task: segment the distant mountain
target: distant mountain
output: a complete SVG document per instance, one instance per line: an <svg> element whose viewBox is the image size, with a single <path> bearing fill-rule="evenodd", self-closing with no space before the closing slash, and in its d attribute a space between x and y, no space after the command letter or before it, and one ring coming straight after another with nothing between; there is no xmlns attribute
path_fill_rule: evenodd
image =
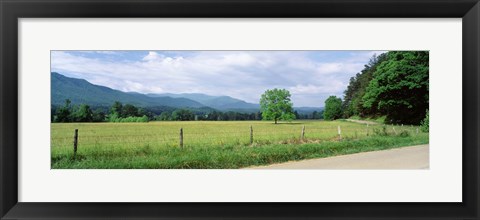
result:
<svg viewBox="0 0 480 220"><path fill-rule="evenodd" d="M249 103L242 100L226 96L214 96L198 93L190 93L174 94L170 93L156 94L144 94L136 92L124 92L103 86L93 84L83 79L67 77L58 73L51 72L51 105L63 105L66 99L70 99L73 104L88 104L92 106L111 106L116 100L125 104L130 104L155 110L155 112L160 112L166 109L177 108L190 108L205 111L213 111L213 110L242 112L245 113L252 113L260 111L260 104ZM309 114L315 111L319 112L324 109L321 107L293 107L300 114Z"/></svg>
<svg viewBox="0 0 480 220"><path fill-rule="evenodd" d="M324 107L294 107L294 110L298 112L300 114L309 114L315 111L320 112L324 110Z"/></svg>
<svg viewBox="0 0 480 220"><path fill-rule="evenodd" d="M187 98L201 103L212 99L217 97L219 96L212 96L200 93L180 93L182 94L166 93L156 94L152 93L148 93L144 95L146 95L152 97L163 97L182 98Z"/></svg>
<svg viewBox="0 0 480 220"><path fill-rule="evenodd" d="M167 93L163 93L161 94L146 94L147 96L154 97L164 97L187 98L196 101L202 104L219 110L226 111L232 111L248 113L256 112L260 111L260 104L249 103L239 99L234 98L227 96L212 96L199 93L183 93L179 94ZM324 107L294 107L294 110L301 114L310 114L315 111L319 112L323 111Z"/></svg>
<svg viewBox="0 0 480 220"><path fill-rule="evenodd" d="M138 93L128 93L113 89L103 86L95 85L83 79L80 79L67 77L58 73L52 72L51 75L51 105L62 105L66 99L70 99L73 104L85 103L94 106L111 106L115 101L119 101L125 104L131 104L142 107L161 106L166 106L179 108L180 107L200 108L205 106L198 102L185 98L159 97L152 97Z"/></svg>
<svg viewBox="0 0 480 220"><path fill-rule="evenodd" d="M147 96L154 97L164 97L181 98L185 98L193 100L202 104L219 110L226 111L254 112L256 112L260 110L259 104L255 104L246 102L242 100L234 98L227 96L212 96L199 93L186 93L178 94L166 93L161 94L146 94Z"/></svg>

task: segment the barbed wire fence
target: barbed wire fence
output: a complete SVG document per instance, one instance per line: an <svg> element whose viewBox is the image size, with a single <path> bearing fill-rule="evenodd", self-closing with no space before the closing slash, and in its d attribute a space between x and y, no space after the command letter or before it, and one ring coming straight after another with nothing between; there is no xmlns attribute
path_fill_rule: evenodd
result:
<svg viewBox="0 0 480 220"><path fill-rule="evenodd" d="M303 125L287 130L274 131L263 129L257 129L252 125L246 126L246 129L232 131L224 130L218 127L217 132L212 133L211 129L201 132L191 132L187 129L180 127L176 133L171 131L145 134L123 134L113 133L100 136L92 134L88 135L82 135L78 128L74 129L70 138L66 137L58 137L52 138L52 141L62 146L68 146L67 142L71 142L73 136L73 152L74 158L81 147L87 148L108 149L114 149L119 146L139 147L146 146L154 146L170 148L185 148L197 146L204 146L221 147L226 145L233 146L254 146L256 147L268 144L306 143L324 141L337 141L354 140L375 135L385 136L394 135L418 135L420 132L418 126L371 124L368 123L361 126L343 126L339 124L336 126L327 126L323 127Z"/></svg>

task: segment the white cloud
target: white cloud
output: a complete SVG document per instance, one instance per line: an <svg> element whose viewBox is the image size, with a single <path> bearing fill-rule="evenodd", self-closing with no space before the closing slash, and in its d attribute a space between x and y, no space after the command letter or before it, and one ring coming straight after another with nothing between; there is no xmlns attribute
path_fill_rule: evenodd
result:
<svg viewBox="0 0 480 220"><path fill-rule="evenodd" d="M345 86L342 82L338 81L330 81L329 85L314 85L310 84L306 85L297 85L293 87L290 87L289 90L291 94L300 95L304 94L306 95L317 94L321 94L338 93L343 91Z"/></svg>
<svg viewBox="0 0 480 220"><path fill-rule="evenodd" d="M324 97L331 94L341 96L347 85L349 78L361 70L373 53L369 52L354 52L346 58L323 60L319 58L315 60L307 55L314 52L296 51L206 51L192 52L178 51L171 53L152 51L147 52L141 57L134 58L114 57L127 54L130 52L112 51L117 53L107 54L114 59L91 56L80 56L70 52L54 51L51 55L51 62L52 70L68 76L86 79L92 83L102 85L123 91L147 93L185 93L196 92L214 95L226 95L242 99L249 102L258 102L261 93L267 89L276 88L286 88L291 91L293 103L297 106L323 106ZM310 104L308 100L313 100ZM318 101L316 97L320 97Z"/></svg>
<svg viewBox="0 0 480 220"><path fill-rule="evenodd" d="M114 51L95 51L95 53L104 54L114 55L122 52Z"/></svg>
<svg viewBox="0 0 480 220"><path fill-rule="evenodd" d="M147 61L151 61L160 60L158 59L163 58L163 56L160 56L158 53L150 51L144 58L143 56L143 60Z"/></svg>

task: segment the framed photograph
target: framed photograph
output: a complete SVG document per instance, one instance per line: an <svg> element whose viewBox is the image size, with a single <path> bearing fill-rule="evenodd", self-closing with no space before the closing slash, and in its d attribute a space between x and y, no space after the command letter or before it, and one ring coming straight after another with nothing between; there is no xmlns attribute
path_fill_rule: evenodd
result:
<svg viewBox="0 0 480 220"><path fill-rule="evenodd" d="M50 127L51 169L429 169L429 126L427 114L429 107L429 51L295 51L265 50L235 51L231 50L205 51L82 51L54 51L50 53L51 67L50 89L51 103L51 123ZM403 86L408 83L413 87Z"/></svg>
<svg viewBox="0 0 480 220"><path fill-rule="evenodd" d="M282 1L136 1L39 0L37 1L1 1L1 75L0 154L1 160L0 219L95 219L104 218L149 219L217 218L274 219L354 219L358 218L407 219L479 219L479 198L478 99L480 6L477 0L457 1Z"/></svg>

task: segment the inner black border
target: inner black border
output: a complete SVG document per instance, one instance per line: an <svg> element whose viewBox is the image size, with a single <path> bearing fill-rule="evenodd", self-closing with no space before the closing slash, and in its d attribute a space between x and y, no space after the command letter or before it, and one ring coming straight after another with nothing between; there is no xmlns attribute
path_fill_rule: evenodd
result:
<svg viewBox="0 0 480 220"><path fill-rule="evenodd" d="M0 52L0 181L0 219L7 219L155 219L299 219L474 219L479 219L479 152L478 148L479 96L480 8L479 0L279 0L98 0L0 0L0 21L1 25ZM463 71L462 75L463 167L463 203L457 203L18 203L18 66L18 18L60 18L64 17L74 18L125 18L148 17L210 17L215 18L238 17L252 17L287 18L298 17L393 18L401 17L412 18L462 18L462 37ZM124 189L131 192L135 189Z"/></svg>

